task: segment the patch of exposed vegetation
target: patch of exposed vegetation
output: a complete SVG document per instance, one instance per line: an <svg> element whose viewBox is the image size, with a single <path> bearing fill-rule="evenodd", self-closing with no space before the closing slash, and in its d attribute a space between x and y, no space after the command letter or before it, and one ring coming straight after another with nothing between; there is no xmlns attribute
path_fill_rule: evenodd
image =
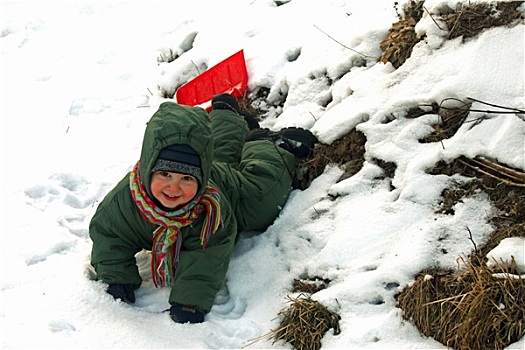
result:
<svg viewBox="0 0 525 350"><path fill-rule="evenodd" d="M403 311L403 317L411 322L426 336L432 337L448 347L456 349L502 349L522 338L525 334L525 278L515 278L510 273L494 274L478 255L468 260L460 260L464 267L456 272L438 269L428 270L422 272L417 276L414 284L397 296L398 304Z"/></svg>
<svg viewBox="0 0 525 350"><path fill-rule="evenodd" d="M413 48L422 38L419 39L415 31L415 27L423 15L423 7L424 1L410 1L401 16L398 12L399 21L392 24L387 39L380 42L380 48L383 52L379 62L385 63L390 62L396 68L400 67L410 56ZM396 2L394 7L397 12L397 7L398 3Z"/></svg>
<svg viewBox="0 0 525 350"><path fill-rule="evenodd" d="M460 37L464 40L476 36L486 29L503 26L512 26L523 22L524 15L520 8L524 1L499 1L501 2L471 4L470 2L459 4L457 9L448 11L444 9L440 11L446 13L429 14L440 29L447 33L445 39L450 40ZM398 2L393 3L400 21L392 24L387 38L380 42L380 48L383 52L379 62L385 63L390 62L395 68L399 68L410 56L414 46L425 38L417 36L415 27L425 12L424 1L410 1L401 13L398 12ZM445 24L446 28L439 27L437 19Z"/></svg>
<svg viewBox="0 0 525 350"><path fill-rule="evenodd" d="M344 170L339 182L354 175L361 170L364 163L364 158L366 138L363 133L355 129L329 145L321 144L317 144L314 150L310 156L297 164L296 177L294 180L294 188L303 189L307 188L315 178L323 173L327 165L334 165L341 166Z"/></svg>
<svg viewBox="0 0 525 350"><path fill-rule="evenodd" d="M502 2L471 4L470 3L460 4L460 8L452 13L442 15L441 18L446 24L448 32L446 38L450 40L459 37L463 37L463 40L477 35L486 29L503 26L511 26L516 24L523 20L524 16L523 12L517 9L523 4L523 1L500 1Z"/></svg>
<svg viewBox="0 0 525 350"><path fill-rule="evenodd" d="M341 331L339 325L340 315L335 312L331 311L320 303L312 299L308 296L302 294L295 298L288 297L290 307L281 310L278 315L281 319L279 327L255 341L267 338L274 339L274 343L281 341L291 344L293 349L302 350L319 350L321 347L321 341L324 335L329 329L333 329L334 335L338 335Z"/></svg>
<svg viewBox="0 0 525 350"><path fill-rule="evenodd" d="M440 163L429 173L450 175L459 174L471 179L454 187L444 190L442 206L437 212L446 215L454 215L454 205L477 192L485 192L496 209L497 214L490 220L495 229L486 241L478 246L474 241L474 249L468 258L458 258L458 271L453 271L436 268L423 271L415 277L415 283L401 292L397 297L398 305L403 311L403 317L413 323L423 335L432 337L447 346L458 349L502 349L525 336L525 279L516 276L511 264L500 270L495 270L487 265L486 255L504 239L511 237L525 237L525 172L479 157L472 159L461 157L448 164Z"/></svg>
<svg viewBox="0 0 525 350"><path fill-rule="evenodd" d="M292 288L292 292L297 292L313 294L321 290L326 289L330 282L330 280L325 278L317 277L312 278L304 279L294 279Z"/></svg>
<svg viewBox="0 0 525 350"><path fill-rule="evenodd" d="M481 255L485 255L500 243L501 239L512 237L525 237L525 190L525 173L521 171L482 157L476 157L472 159L461 157L448 164L441 162L428 172L432 174L443 174L447 175L460 174L472 180L459 184L453 188L445 189L442 194L443 200L438 213L453 215L455 205L475 193L482 192L487 194L497 213L491 220L495 228L493 232L476 252Z"/></svg>

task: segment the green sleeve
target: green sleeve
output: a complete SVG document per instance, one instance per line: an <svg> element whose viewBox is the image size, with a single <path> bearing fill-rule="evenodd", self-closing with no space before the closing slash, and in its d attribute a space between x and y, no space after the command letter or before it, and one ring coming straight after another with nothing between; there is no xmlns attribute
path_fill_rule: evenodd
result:
<svg viewBox="0 0 525 350"><path fill-rule="evenodd" d="M148 223L143 219L132 201L126 177L109 193L100 204L90 223L89 232L92 242L91 263L94 267L99 279L107 283L134 284L137 288L142 282L136 263L135 254L144 249L151 249L151 239L152 233L156 226Z"/></svg>

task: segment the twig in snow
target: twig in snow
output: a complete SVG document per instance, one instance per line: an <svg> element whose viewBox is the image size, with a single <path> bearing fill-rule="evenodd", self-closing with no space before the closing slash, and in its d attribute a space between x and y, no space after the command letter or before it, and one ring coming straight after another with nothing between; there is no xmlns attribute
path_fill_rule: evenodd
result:
<svg viewBox="0 0 525 350"><path fill-rule="evenodd" d="M477 245L476 244L474 240L473 241L472 233L469 227L467 226L466 228L469 233L469 240L473 243L475 252L478 253Z"/></svg>
<svg viewBox="0 0 525 350"><path fill-rule="evenodd" d="M480 112L490 114L510 114L525 113L525 110L517 109L519 108L507 107L489 103L482 101L469 97L466 98L471 101L476 102L490 106L507 110L508 111L495 111L491 110L471 109L464 109L470 112ZM470 104L465 103L459 99L453 98L445 98L441 103L439 107L440 109L451 110L456 110L461 109L465 106ZM457 101L464 103L462 107L456 107L450 108L442 106L443 102L448 100L452 100Z"/></svg>
<svg viewBox="0 0 525 350"><path fill-rule="evenodd" d="M198 67L193 60L191 62L194 66L200 76L201 73Z"/></svg>
<svg viewBox="0 0 525 350"><path fill-rule="evenodd" d="M345 48L350 50L356 53L365 57L373 58L378 59L378 57L369 56L355 50L345 45L338 41L334 38L325 32L315 25L313 25L313 26L331 39L337 43Z"/></svg>
<svg viewBox="0 0 525 350"><path fill-rule="evenodd" d="M436 21L433 16L424 5L423 8L427 13L439 29L443 31L443 30Z"/></svg>
<svg viewBox="0 0 525 350"><path fill-rule="evenodd" d="M497 173L498 175L493 174L485 170L480 168L479 166L473 165L468 162L461 159L458 159L459 162L471 168L476 171L500 182L506 185L516 187L525 187L525 181L522 173L508 169L505 172L501 170L501 166L497 165L494 163L490 162L491 164L486 160L484 162L480 161L475 162L479 165L484 165L484 167L489 169ZM500 176L506 176L511 178L511 180L505 179ZM512 181L515 179L520 182ZM499 170L495 169L498 168Z"/></svg>
<svg viewBox="0 0 525 350"><path fill-rule="evenodd" d="M472 101L487 105L498 108L507 109L512 111L514 112L505 112L508 113L525 113L525 110L523 110L511 107L507 107L489 103L482 101L469 97L466 98ZM488 112L491 113L504 113L502 112Z"/></svg>

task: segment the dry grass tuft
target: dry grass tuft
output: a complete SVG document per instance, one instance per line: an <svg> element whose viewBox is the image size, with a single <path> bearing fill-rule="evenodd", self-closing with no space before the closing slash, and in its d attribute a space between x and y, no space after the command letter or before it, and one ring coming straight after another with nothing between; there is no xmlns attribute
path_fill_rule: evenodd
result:
<svg viewBox="0 0 525 350"><path fill-rule="evenodd" d="M326 289L331 281L327 279L319 277L313 277L315 278L303 279L294 279L292 287L292 292L296 292L313 294L321 290Z"/></svg>
<svg viewBox="0 0 525 350"><path fill-rule="evenodd" d="M292 345L293 349L302 350L319 350L321 347L321 342L322 338L327 331L333 327L335 336L340 333L339 320L341 319L338 314L329 310L324 306L318 302L301 294L298 298L287 297L292 305L287 309L283 309L279 314L282 318L279 328L271 332L269 336L274 339L274 343L281 340Z"/></svg>
<svg viewBox="0 0 525 350"><path fill-rule="evenodd" d="M464 198L479 192L486 192L497 211L491 221L495 229L485 242L474 250L470 259L458 259L458 272L437 269L425 270L416 277L415 283L397 296L398 305L404 312L403 317L412 322L424 335L432 337L449 347L459 349L502 349L525 336L525 280L514 274L513 265L506 266L503 271L491 270L486 264L486 254L507 237L525 237L525 174L521 171L482 157L476 157L472 159L461 157L448 164L438 164L431 174L461 174L471 179L443 192L443 203L438 213L454 216L454 206Z"/></svg>
<svg viewBox="0 0 525 350"><path fill-rule="evenodd" d="M450 271L438 270L427 270L418 275L414 284L397 296L398 304L404 313L403 317L416 325L420 332L427 336L432 337L449 347L457 349L501 349L521 339L525 334L525 280L521 278L515 278L505 270L503 274L496 275L486 265L480 256L476 255L469 260L460 259L465 268L455 273Z"/></svg>
<svg viewBox="0 0 525 350"><path fill-rule="evenodd" d="M489 28L501 26L510 26L523 20L523 13L517 9L524 1L501 1L503 2L472 4L462 4L458 10L453 13L442 16L448 30L448 34L446 38L450 40L458 37L469 38L477 35L484 30Z"/></svg>
<svg viewBox="0 0 525 350"><path fill-rule="evenodd" d="M430 174L443 174L447 175L460 174L472 180L458 185L453 188L445 189L443 193L444 200L438 213L453 214L453 206L464 198L470 196L476 192L482 191L488 195L495 208L498 210L498 214L492 218L492 222L496 227L496 229L505 228L515 225L525 223L525 182L525 174L522 170L513 168L484 157L475 157L471 159L464 157L460 157L448 164L441 162L437 164L435 168L429 171Z"/></svg>
<svg viewBox="0 0 525 350"><path fill-rule="evenodd" d="M445 14L436 14L435 16L440 18L445 22L447 32L446 39L450 40L459 37L465 39L476 36L484 30L490 28L502 26L511 26L524 20L523 12L517 9L524 1L500 1L502 2L471 4L461 4L457 10L451 13ZM402 15L398 15L399 21L392 24L387 38L380 42L380 48L383 52L379 62L385 63L390 62L395 68L399 68L410 56L413 48L418 42L424 39L424 37L418 37L415 31L415 26L423 16L424 8L424 1L410 1L404 10Z"/></svg>
<svg viewBox="0 0 525 350"><path fill-rule="evenodd" d="M243 110L251 114L252 115L259 121L261 120L260 115L260 111L254 107L253 108L252 102L249 97L247 93L245 93L242 97L238 99L239 107Z"/></svg>
<svg viewBox="0 0 525 350"><path fill-rule="evenodd" d="M293 186L298 189L306 189L316 177L322 174L328 164L341 166L344 170L339 182L357 173L362 167L364 163L364 158L366 138L363 133L355 129L329 145L319 143L315 147L311 155L306 159L298 163L296 167L296 174Z"/></svg>
<svg viewBox="0 0 525 350"><path fill-rule="evenodd" d="M400 67L410 56L413 48L421 39L416 36L415 27L423 15L423 5L424 1L411 1L406 7L403 14L398 22L392 24L392 26L389 30L388 38L380 42L380 48L383 52L379 62L385 63L390 62L396 68Z"/></svg>
<svg viewBox="0 0 525 350"><path fill-rule="evenodd" d="M458 130L463 124L470 112L468 107L446 109L440 108L438 116L440 121L433 126L435 132L433 132L419 142L426 143L437 142L446 139L450 138L455 135Z"/></svg>
<svg viewBox="0 0 525 350"><path fill-rule="evenodd" d="M324 335L329 329L333 328L334 335L339 335L341 331L339 325L340 315L330 310L320 303L311 299L309 295L301 293L298 297L295 298L288 296L289 307L281 310L277 316L282 318L278 328L256 339L246 346L254 345L254 343L264 339L273 339L272 345L281 340L292 345L295 350L319 350L321 347L321 341ZM300 289L306 286L306 290L312 287L311 283L303 283L303 281L295 280L294 285ZM329 280L315 280L325 283L329 283ZM327 286L322 286L319 290L324 288Z"/></svg>

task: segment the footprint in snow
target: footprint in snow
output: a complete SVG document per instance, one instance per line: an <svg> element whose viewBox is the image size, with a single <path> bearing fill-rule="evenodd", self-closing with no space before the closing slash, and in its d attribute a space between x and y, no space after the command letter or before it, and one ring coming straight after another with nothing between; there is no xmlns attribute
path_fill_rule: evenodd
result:
<svg viewBox="0 0 525 350"><path fill-rule="evenodd" d="M53 320L48 324L49 328L53 333L60 332L71 332L76 331L76 328L70 323L64 320Z"/></svg>
<svg viewBox="0 0 525 350"><path fill-rule="evenodd" d="M24 260L27 266L35 265L45 261L51 256L56 254L61 255L59 254L64 254L70 250L75 244L74 241L69 240L65 241L58 241L53 243L47 247L42 247L42 250L36 251L32 254L28 254L28 257Z"/></svg>
<svg viewBox="0 0 525 350"><path fill-rule="evenodd" d="M401 285L397 282L384 282L383 285L384 289L388 291L391 291L396 289Z"/></svg>
<svg viewBox="0 0 525 350"><path fill-rule="evenodd" d="M255 322L249 322L242 320L227 322L223 320L218 320L218 322L214 322L214 327L210 327L211 331L211 335L205 338L206 343L210 349L244 349L242 348L250 349L249 345L259 338L264 330ZM213 322L212 319L209 320Z"/></svg>
<svg viewBox="0 0 525 350"><path fill-rule="evenodd" d="M231 296L228 289L227 282L225 282L217 294L215 299L214 304L209 314L212 320L216 318L223 319L227 319L234 320L238 319L244 315L247 307L246 303L247 302L239 298L236 298Z"/></svg>
<svg viewBox="0 0 525 350"><path fill-rule="evenodd" d="M88 180L81 176L69 173L58 173L50 176L47 182L28 188L24 191L29 200L29 204L41 210L47 209L51 203L55 202L62 203L67 206L77 209L83 209L92 206L103 197L106 191L106 186L100 185L95 188L90 184Z"/></svg>
<svg viewBox="0 0 525 350"><path fill-rule="evenodd" d="M72 234L81 238L86 238L88 235L89 218L96 205L103 197L107 191L107 184L92 184L85 178L79 175L68 173L58 173L50 176L46 182L24 189L27 204L43 212L49 213L54 212L59 215L56 219L59 225L65 228Z"/></svg>

